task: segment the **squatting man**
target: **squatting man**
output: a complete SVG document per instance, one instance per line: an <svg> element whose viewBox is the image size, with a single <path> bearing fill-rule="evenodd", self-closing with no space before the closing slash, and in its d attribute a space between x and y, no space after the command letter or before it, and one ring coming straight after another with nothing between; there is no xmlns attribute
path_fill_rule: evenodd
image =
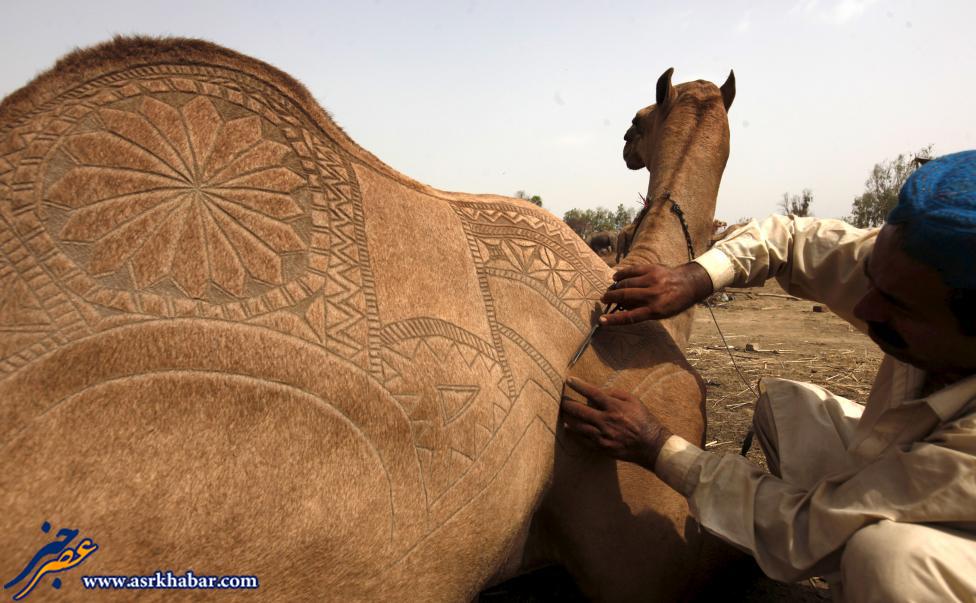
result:
<svg viewBox="0 0 976 603"><path fill-rule="evenodd" d="M618 287L605 293L603 303L617 302L628 310L600 317L601 324L611 325L672 317L725 286L751 287L774 277L788 293L822 303L869 336L886 354L864 406L810 384L771 378L762 379L754 416L754 430L768 462L768 474L741 456L709 453L670 433L654 414L631 395L571 378L566 384L588 400L584 405L567 392L561 404L563 425L609 456L641 465L688 498L690 508L703 527L729 543L751 554L768 577L789 582L816 575L826 576L838 601L976 601L976 151L965 151L929 161L909 178L883 228L860 230L840 221L776 216L738 228L693 262L673 268L656 265L635 266L614 274Z"/></svg>

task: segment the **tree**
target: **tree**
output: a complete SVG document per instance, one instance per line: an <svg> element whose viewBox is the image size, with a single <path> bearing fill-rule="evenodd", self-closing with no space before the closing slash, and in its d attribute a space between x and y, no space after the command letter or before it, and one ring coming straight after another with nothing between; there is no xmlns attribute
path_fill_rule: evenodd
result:
<svg viewBox="0 0 976 603"><path fill-rule="evenodd" d="M537 195L533 195L530 197L524 190L520 190L515 192L515 197L521 199L526 200L540 207L542 206L542 200L541 196Z"/></svg>
<svg viewBox="0 0 976 603"><path fill-rule="evenodd" d="M616 214L605 208L587 209L583 210L574 208L565 213L563 219L580 237L586 240L594 233L603 230L612 230L616 229Z"/></svg>
<svg viewBox="0 0 976 603"><path fill-rule="evenodd" d="M637 207L626 207L621 202L618 206L614 214L614 226L616 230L619 230L633 222L637 213Z"/></svg>
<svg viewBox="0 0 976 603"><path fill-rule="evenodd" d="M782 213L788 216L806 217L813 215L810 207L813 201L813 195L811 189L804 189L800 195L784 193L782 198L778 206Z"/></svg>
<svg viewBox="0 0 976 603"><path fill-rule="evenodd" d="M907 154L900 154L893 160L886 160L874 165L869 177L865 182L865 190L863 194L855 198L852 205L851 215L845 218L850 223L860 228L868 228L882 225L890 212L898 202L898 195L907 178L922 164L933 157L933 145L929 144L921 149L911 157Z"/></svg>
<svg viewBox="0 0 976 603"><path fill-rule="evenodd" d="M563 219L582 239L587 240L593 233L604 230L619 230L632 222L637 214L637 208L629 208L621 203L614 212L604 207L589 209L572 209L565 213Z"/></svg>
<svg viewBox="0 0 976 603"><path fill-rule="evenodd" d="M589 235L593 230L591 222L585 211L574 208L566 212L563 217L564 222L583 239L586 241Z"/></svg>

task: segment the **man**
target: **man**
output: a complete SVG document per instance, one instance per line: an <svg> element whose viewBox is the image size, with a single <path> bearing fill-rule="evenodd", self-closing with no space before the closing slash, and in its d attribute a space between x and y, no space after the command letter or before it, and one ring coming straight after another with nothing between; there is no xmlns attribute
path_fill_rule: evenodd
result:
<svg viewBox="0 0 976 603"><path fill-rule="evenodd" d="M681 312L724 286L757 286L774 277L789 293L828 305L836 313L867 333L886 354L865 407L810 384L767 378L762 381L754 419L757 438L767 456L770 473L765 473L742 457L709 453L668 432L652 413L630 395L570 379L568 385L589 399L586 405L563 396L563 425L616 458L641 464L685 496L702 526L730 543L751 553L768 576L785 582L821 574L831 581L837 601L976 601L976 150L931 160L908 179L884 228L861 231L840 221L776 216L739 228L694 262L675 268L645 265L616 273L619 288L606 293L602 301L620 303L629 310L600 318L605 325L663 318Z"/></svg>

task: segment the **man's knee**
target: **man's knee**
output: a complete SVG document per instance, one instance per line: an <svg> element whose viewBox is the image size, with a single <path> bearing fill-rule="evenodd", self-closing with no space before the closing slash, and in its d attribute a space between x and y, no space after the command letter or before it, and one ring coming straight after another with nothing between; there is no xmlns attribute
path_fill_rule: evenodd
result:
<svg viewBox="0 0 976 603"><path fill-rule="evenodd" d="M848 540L843 553L841 565L843 588L848 602L889 601L896 601L890 588L899 571L897 567L912 562L901 557L913 554L895 543L899 531L898 525L891 522L879 522L860 529Z"/></svg>
<svg viewBox="0 0 976 603"><path fill-rule="evenodd" d="M957 568L935 558L943 552L937 541L942 538L956 539L943 531L921 525L900 523L884 520L858 530L848 541L842 555L841 566L844 600L848 603L916 601L947 601L960 600L953 596L958 581L954 575Z"/></svg>

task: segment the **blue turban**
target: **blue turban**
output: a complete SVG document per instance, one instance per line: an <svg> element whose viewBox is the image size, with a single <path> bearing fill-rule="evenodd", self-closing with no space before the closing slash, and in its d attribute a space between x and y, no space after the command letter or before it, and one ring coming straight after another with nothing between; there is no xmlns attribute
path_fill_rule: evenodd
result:
<svg viewBox="0 0 976 603"><path fill-rule="evenodd" d="M976 290L976 151L965 151L940 157L923 165L909 177L900 191L898 203L887 218L887 224L902 225L904 249L909 256L938 270L949 288Z"/></svg>

